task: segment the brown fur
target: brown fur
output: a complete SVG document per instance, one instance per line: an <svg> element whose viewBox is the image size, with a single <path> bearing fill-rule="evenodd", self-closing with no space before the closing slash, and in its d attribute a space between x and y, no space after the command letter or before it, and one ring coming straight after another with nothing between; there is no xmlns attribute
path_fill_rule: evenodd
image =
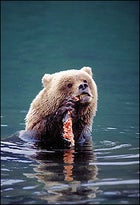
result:
<svg viewBox="0 0 140 205"><path fill-rule="evenodd" d="M46 138L52 135L51 129L54 130L54 135L59 135L62 130L58 128L61 123L62 118L60 118L60 122L57 118L56 113L62 111L61 107L66 99L67 99L71 96L75 96L79 95L79 86L83 81L87 81L90 94L92 97L88 99L88 103L79 103L75 109L76 116L73 119L73 126L74 134L78 136L75 137L81 136L82 131L84 136L86 132L91 132L92 126L92 120L96 113L97 107L97 88L95 83L92 77L92 71L90 67L84 67L79 70L74 70L76 69L70 70L62 71L52 74L45 74L42 79L43 87L44 87L35 98L32 102L29 110L26 116L26 131L30 131L34 130L37 134L40 139L42 134ZM54 126L58 127L55 134ZM72 84L72 88L68 87L68 84ZM57 121L59 123L56 125Z"/></svg>

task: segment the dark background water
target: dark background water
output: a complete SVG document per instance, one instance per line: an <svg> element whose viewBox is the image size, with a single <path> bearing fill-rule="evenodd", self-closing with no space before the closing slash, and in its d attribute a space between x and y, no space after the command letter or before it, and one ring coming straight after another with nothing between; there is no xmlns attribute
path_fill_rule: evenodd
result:
<svg viewBox="0 0 140 205"><path fill-rule="evenodd" d="M94 177L82 180L82 176L84 172L89 173L89 169L94 171L94 157L90 157L86 160L84 160L87 170L83 166L74 149L71 154L73 161L70 161L69 166L73 165L73 181L74 187L68 183L66 188L65 180L56 177L48 179L43 170L42 180L36 180L36 175L39 175L38 169L45 170L58 176L65 173L65 153L59 152L61 160L57 160L55 153L48 157L48 163L51 167L50 171L47 165L44 169L43 158L40 159L39 164L24 157L30 155L30 150L16 144L4 146L4 153L2 173L2 200L3 204L18 203L47 203L65 203L73 198L73 203L132 203L138 204L138 172L139 102L139 52L139 5L138 1L19 1L2 1L1 4L1 136L2 140L13 134L18 130L24 129L24 119L32 100L42 88L41 79L44 73L52 73L57 71L75 68L79 69L84 66L87 65L92 67L99 94L98 111L93 126L93 131L94 153L96 153L96 166L98 166L98 180L94 184ZM84 199L79 197L86 193L84 187L91 187ZM43 181L44 177L49 181L49 185L44 189ZM75 185L78 180L81 185L78 192L74 191L78 185ZM55 191L49 195L47 191L53 188L55 183ZM96 185L100 187L99 192L94 196ZM27 168L32 177L25 173ZM53 196L62 195L62 199ZM78 174L81 178L77 180ZM35 172L33 167L37 167ZM78 168L81 167L81 173ZM57 163L55 167L53 163Z"/></svg>

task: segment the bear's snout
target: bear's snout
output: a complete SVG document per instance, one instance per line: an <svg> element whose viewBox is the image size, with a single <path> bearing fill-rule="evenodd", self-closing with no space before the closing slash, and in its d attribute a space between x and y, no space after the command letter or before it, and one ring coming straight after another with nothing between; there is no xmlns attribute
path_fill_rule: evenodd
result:
<svg viewBox="0 0 140 205"><path fill-rule="evenodd" d="M79 90L83 92L83 91L87 90L88 86L89 85L85 82L81 83L79 86Z"/></svg>
<svg viewBox="0 0 140 205"><path fill-rule="evenodd" d="M79 93L82 94L87 94L88 96L92 95L90 94L90 90L87 82L83 82L79 85L78 90L79 88Z"/></svg>

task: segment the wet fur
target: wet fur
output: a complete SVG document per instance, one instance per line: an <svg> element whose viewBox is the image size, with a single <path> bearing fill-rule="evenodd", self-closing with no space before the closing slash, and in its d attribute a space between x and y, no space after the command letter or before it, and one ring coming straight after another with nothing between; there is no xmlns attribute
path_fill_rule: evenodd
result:
<svg viewBox="0 0 140 205"><path fill-rule="evenodd" d="M66 143L63 138L63 118L68 110L72 110L73 134L74 132L75 140L78 143L84 142L86 138L89 140L91 136L92 122L94 116L95 116L97 108L97 88L95 83L92 78L92 72L90 67L84 67L80 70L74 70L62 71L51 75L47 74L43 75L42 82L44 87L42 91L38 94L31 104L29 111L26 117L26 131L34 133L34 137L44 144L49 145L55 145L53 144L60 145ZM89 87L89 91L93 97L91 101L83 104L72 99L72 95L73 96L79 95L79 92L77 88L83 80L85 78L88 82ZM72 83L73 85L72 89L68 88L68 83Z"/></svg>

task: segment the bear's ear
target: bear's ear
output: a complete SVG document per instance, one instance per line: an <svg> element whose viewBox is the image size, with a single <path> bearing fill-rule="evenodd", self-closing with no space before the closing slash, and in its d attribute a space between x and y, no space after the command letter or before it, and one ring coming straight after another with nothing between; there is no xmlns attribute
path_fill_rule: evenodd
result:
<svg viewBox="0 0 140 205"><path fill-rule="evenodd" d="M92 76L92 71L91 67L84 66L84 67L80 69L86 72L91 76Z"/></svg>
<svg viewBox="0 0 140 205"><path fill-rule="evenodd" d="M42 83L44 87L47 87L48 83L50 82L52 78L51 74L45 74L42 78Z"/></svg>

